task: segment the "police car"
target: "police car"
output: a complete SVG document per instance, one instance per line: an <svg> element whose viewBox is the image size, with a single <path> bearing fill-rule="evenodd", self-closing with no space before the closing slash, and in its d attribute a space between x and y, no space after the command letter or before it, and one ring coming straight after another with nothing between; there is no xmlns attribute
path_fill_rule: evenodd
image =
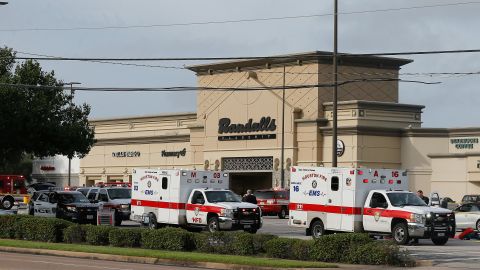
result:
<svg viewBox="0 0 480 270"><path fill-rule="evenodd" d="M89 223L96 224L97 218L98 204L91 203L82 193L75 191L52 191L48 192L42 192L33 203L33 212L34 216L47 217L53 217L60 218L80 223Z"/></svg>

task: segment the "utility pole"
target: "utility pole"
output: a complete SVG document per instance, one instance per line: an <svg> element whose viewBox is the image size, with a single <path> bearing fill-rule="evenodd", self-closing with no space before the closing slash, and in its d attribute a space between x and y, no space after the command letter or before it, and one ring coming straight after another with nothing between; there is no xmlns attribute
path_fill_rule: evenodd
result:
<svg viewBox="0 0 480 270"><path fill-rule="evenodd" d="M284 132L285 124L285 81L286 67L284 64L283 71L283 78L282 99L282 123L281 144L281 188L285 188L285 180L284 163L284 159L285 141L284 136L285 138L285 130Z"/></svg>
<svg viewBox="0 0 480 270"><path fill-rule="evenodd" d="M338 79L337 69L338 71L337 63L338 65L337 57L338 43L337 45L338 31L338 0L334 0L334 39L333 62L333 85L334 83L333 92L333 113L332 118L333 116L332 125L332 167L337 167L337 109L338 89L337 85Z"/></svg>
<svg viewBox="0 0 480 270"><path fill-rule="evenodd" d="M70 98L71 96L70 104L70 110L72 109L73 105L74 90L73 87L74 84L78 85L82 83L79 82L71 82L67 83L64 83L64 85L70 85ZM72 186L71 185L71 161L72 157L68 156L68 187Z"/></svg>

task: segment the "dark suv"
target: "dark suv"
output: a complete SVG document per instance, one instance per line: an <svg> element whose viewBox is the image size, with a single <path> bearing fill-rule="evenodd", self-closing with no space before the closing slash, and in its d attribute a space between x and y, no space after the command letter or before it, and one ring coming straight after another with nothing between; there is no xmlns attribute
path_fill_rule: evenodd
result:
<svg viewBox="0 0 480 270"><path fill-rule="evenodd" d="M258 190L254 192L255 197L256 195L258 205L260 206L263 215L278 215L279 219L284 219L288 214L289 195L289 191L284 189L280 190L270 189L266 189L264 190Z"/></svg>
<svg viewBox="0 0 480 270"><path fill-rule="evenodd" d="M461 203L463 204L470 203L480 203L480 195L465 195L462 199Z"/></svg>
<svg viewBox="0 0 480 270"><path fill-rule="evenodd" d="M89 223L96 224L98 205L90 202L82 193L74 191L48 191L46 192L40 192L33 202L34 216L53 217L69 220L80 223Z"/></svg>
<svg viewBox="0 0 480 270"><path fill-rule="evenodd" d="M131 187L107 187L100 187L80 188L76 190L85 195L92 202L97 202L104 207L107 207L115 209L114 218L115 216L115 226L121 225L122 221L130 219L131 207Z"/></svg>

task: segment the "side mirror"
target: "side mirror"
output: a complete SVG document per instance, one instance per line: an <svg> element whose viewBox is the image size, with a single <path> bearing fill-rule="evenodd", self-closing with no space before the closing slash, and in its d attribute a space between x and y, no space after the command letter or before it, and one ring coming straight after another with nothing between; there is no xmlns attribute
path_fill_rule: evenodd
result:
<svg viewBox="0 0 480 270"><path fill-rule="evenodd" d="M203 204L201 205L205 204L205 200L203 199L198 199L197 202L199 204Z"/></svg>

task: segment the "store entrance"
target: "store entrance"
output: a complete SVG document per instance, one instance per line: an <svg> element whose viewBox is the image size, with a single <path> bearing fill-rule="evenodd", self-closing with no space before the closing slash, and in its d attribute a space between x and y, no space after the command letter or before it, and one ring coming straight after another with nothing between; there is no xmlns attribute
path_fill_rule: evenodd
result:
<svg viewBox="0 0 480 270"><path fill-rule="evenodd" d="M243 196L249 188L253 190L253 191L261 189L268 189L272 188L272 172L243 172L241 173L230 173L230 189L236 193Z"/></svg>

